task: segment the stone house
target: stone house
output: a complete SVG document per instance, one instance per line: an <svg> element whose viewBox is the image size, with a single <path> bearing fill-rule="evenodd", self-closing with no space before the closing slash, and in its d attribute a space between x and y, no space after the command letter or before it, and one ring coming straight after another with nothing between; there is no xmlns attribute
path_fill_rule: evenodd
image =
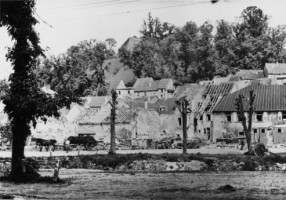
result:
<svg viewBox="0 0 286 200"><path fill-rule="evenodd" d="M286 128L285 124L286 120L286 85L252 85L233 93L226 96L222 98L213 111L213 125L214 123L212 134L213 134L212 139L214 141L218 138L223 137L223 134L230 134L236 137L240 136L244 136L243 128L241 123L238 119L235 106L235 99L241 94L248 98L250 90L255 90L256 96L254 103L255 111L252 117L253 122L252 125L252 136L253 142L262 142L266 144L270 145L274 143L285 143L286 139ZM249 105L248 105L246 101L244 107L247 109Z"/></svg>
<svg viewBox="0 0 286 200"><path fill-rule="evenodd" d="M191 84L187 85L183 91L179 92L179 90L183 90L179 87L176 88L175 94L178 99L185 97L189 101L192 112L188 115L187 122L187 132L189 138L196 137L203 138L207 140L212 140L212 130L214 125L213 118L213 110L222 97L230 93L233 87L234 83L221 83L219 84L208 84L204 85L198 84ZM182 126L182 120L179 112L177 110L178 121L179 125Z"/></svg>
<svg viewBox="0 0 286 200"><path fill-rule="evenodd" d="M99 110L94 108L90 108L86 109L85 113L79 118L78 123L78 129L77 134L80 136L86 135L90 135L94 137L96 140L101 141L108 143L110 142L110 117L111 109L110 105L108 105L103 108ZM134 128L134 120L131 120L134 118L133 114L134 112L132 108L127 106L123 106L122 104L117 107L116 114L116 119L115 123L116 123L115 129L116 133L120 132L123 129L128 131L131 133L135 133Z"/></svg>
<svg viewBox="0 0 286 200"><path fill-rule="evenodd" d="M153 78L139 78L141 79L137 79L133 87L134 93L134 98L141 97L150 97L157 96L157 97L162 99L165 98L169 98L173 97L173 95L175 88L173 82L173 80L168 78L159 80L153 80Z"/></svg>
<svg viewBox="0 0 286 200"><path fill-rule="evenodd" d="M265 77L269 78L273 78L277 80L279 83L280 84L286 84L286 63L266 63L265 66L264 71Z"/></svg>
<svg viewBox="0 0 286 200"><path fill-rule="evenodd" d="M118 85L116 89L117 95L118 93L118 98L123 98L121 99L132 97L134 96L134 91L132 87L126 87L123 80L121 80Z"/></svg>

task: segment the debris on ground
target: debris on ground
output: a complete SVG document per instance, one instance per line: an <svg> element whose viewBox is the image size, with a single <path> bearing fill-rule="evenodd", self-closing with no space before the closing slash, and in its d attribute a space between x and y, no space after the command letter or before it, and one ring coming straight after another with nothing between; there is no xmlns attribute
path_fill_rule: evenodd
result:
<svg viewBox="0 0 286 200"><path fill-rule="evenodd" d="M234 192L237 190L232 186L227 184L227 185L219 187L217 190L223 192L228 192L226 193L230 192Z"/></svg>
<svg viewBox="0 0 286 200"><path fill-rule="evenodd" d="M135 161L121 165L114 170L117 171L135 171L158 172L179 171L201 171L207 168L207 165L203 162L195 160L188 162L167 162L163 160L135 160Z"/></svg>

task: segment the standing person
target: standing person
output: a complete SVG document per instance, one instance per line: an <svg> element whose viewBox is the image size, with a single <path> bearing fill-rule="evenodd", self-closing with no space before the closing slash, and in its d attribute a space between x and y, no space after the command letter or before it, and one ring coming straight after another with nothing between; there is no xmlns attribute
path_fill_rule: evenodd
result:
<svg viewBox="0 0 286 200"><path fill-rule="evenodd" d="M68 138L66 141L65 139L65 142L64 146L65 144L65 149L67 153L68 153L70 146L70 142Z"/></svg>

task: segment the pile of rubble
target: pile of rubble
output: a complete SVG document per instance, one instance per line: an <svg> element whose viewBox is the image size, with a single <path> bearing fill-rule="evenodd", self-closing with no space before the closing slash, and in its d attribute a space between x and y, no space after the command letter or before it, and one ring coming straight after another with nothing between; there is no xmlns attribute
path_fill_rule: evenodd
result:
<svg viewBox="0 0 286 200"><path fill-rule="evenodd" d="M113 170L116 171L123 172L130 171L134 171L153 172L157 172L176 171L201 171L207 169L207 167L206 163L200 161L194 160L193 160L189 162L169 162L162 160L135 160L135 161L121 165L115 169Z"/></svg>

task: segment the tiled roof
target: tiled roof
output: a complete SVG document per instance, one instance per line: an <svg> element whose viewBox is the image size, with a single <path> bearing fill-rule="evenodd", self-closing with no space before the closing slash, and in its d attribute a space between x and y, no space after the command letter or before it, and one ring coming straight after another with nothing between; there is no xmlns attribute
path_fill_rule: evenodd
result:
<svg viewBox="0 0 286 200"><path fill-rule="evenodd" d="M240 70L234 75L237 77L242 80L253 80L257 79L264 78L263 70Z"/></svg>
<svg viewBox="0 0 286 200"><path fill-rule="evenodd" d="M132 101L130 102L130 106L131 106L135 109L144 109L145 107L145 102L143 101Z"/></svg>
<svg viewBox="0 0 286 200"><path fill-rule="evenodd" d="M165 78L160 80L158 85L157 88L160 89L166 89L168 84L173 80L170 78Z"/></svg>
<svg viewBox="0 0 286 200"><path fill-rule="evenodd" d="M177 86L174 92L174 97L176 97L176 98L181 96L184 91L191 85L189 84L185 84L181 86Z"/></svg>
<svg viewBox="0 0 286 200"><path fill-rule="evenodd" d="M121 48L122 48L128 51L132 51L135 47L136 46L140 43L141 39L142 38L138 38L134 36L135 37L130 37L122 44Z"/></svg>
<svg viewBox="0 0 286 200"><path fill-rule="evenodd" d="M176 102L177 98L169 98L167 99L159 99L154 103L148 103L148 109L153 109L160 114L174 114L176 106L177 106L175 100Z"/></svg>
<svg viewBox="0 0 286 200"><path fill-rule="evenodd" d="M285 74L286 72L286 63L266 63L265 65L265 69L269 72L267 73L274 74Z"/></svg>
<svg viewBox="0 0 286 200"><path fill-rule="evenodd" d="M110 83L109 90L111 91L112 89L116 89L121 80L123 80L124 84L127 85L133 82L134 82L135 78L135 76L132 70L128 69L130 70L121 70L114 76L110 79Z"/></svg>
<svg viewBox="0 0 286 200"><path fill-rule="evenodd" d="M168 84L173 80L168 78L167 78L159 80L155 80L154 82L153 78L139 78L141 79L137 79L133 87L134 91L155 91L159 89L166 89Z"/></svg>
<svg viewBox="0 0 286 200"><path fill-rule="evenodd" d="M249 90L254 89L256 96L254 103L255 111L285 111L286 109L286 85L252 85L243 89L228 95L221 99L221 100L217 105L214 110L214 112L234 112L236 111L235 106L235 99L239 97L237 96L242 93L245 97L249 97ZM249 104L245 103L245 108L247 108Z"/></svg>
<svg viewBox="0 0 286 200"><path fill-rule="evenodd" d="M92 108L100 108L107 102L107 98L111 98L110 97L104 96L95 96L91 97L91 100L88 104L89 107Z"/></svg>
<svg viewBox="0 0 286 200"><path fill-rule="evenodd" d="M133 87L134 91L150 91L157 90L158 81L154 81L153 78L139 78L141 79L137 79Z"/></svg>

